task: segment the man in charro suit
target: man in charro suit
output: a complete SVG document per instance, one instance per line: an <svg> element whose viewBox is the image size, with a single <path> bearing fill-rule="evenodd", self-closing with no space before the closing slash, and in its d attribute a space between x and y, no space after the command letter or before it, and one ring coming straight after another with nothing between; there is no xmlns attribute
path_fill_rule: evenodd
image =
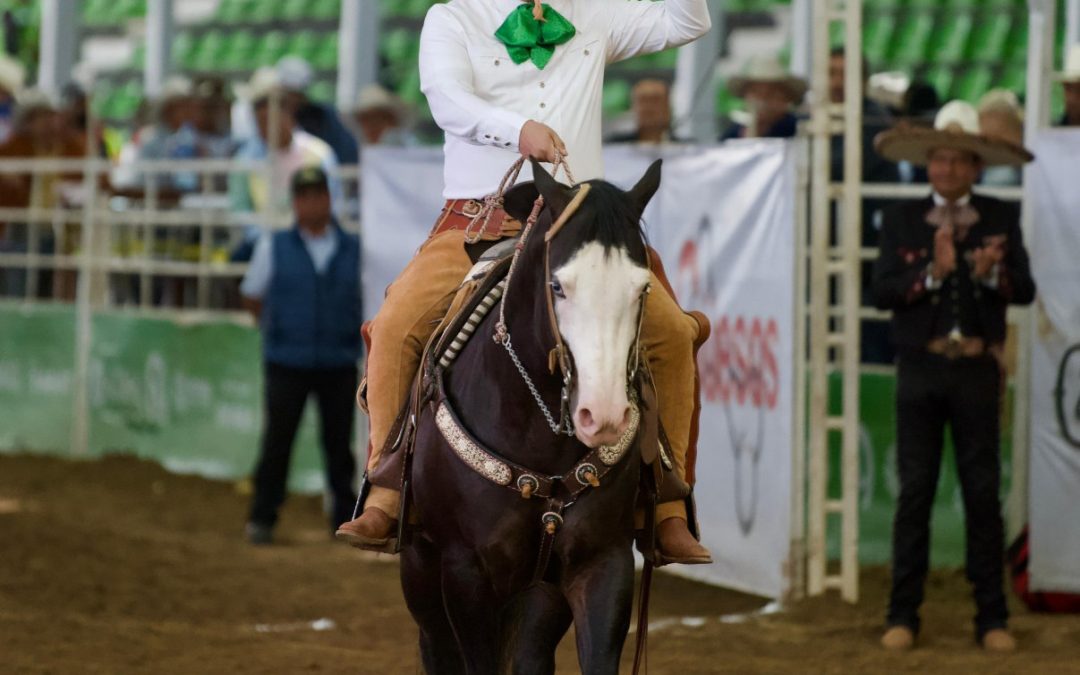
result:
<svg viewBox="0 0 1080 675"><path fill-rule="evenodd" d="M892 328L897 350L897 454L901 489L894 521L892 587L883 646L895 650L911 649L920 626L918 612L928 567L929 523L941 461L944 428L947 422L951 429L964 504L967 543L966 570L975 592L975 638L987 651L1012 651L1016 642L1007 630L1008 613L1003 588L1003 527L1000 509L1000 399L1004 377L1002 350L1006 336L1006 305L1031 303L1036 292L1014 205L971 192L985 166L1022 164L1034 158L1025 148L980 134L977 113L971 105L956 100L942 108L932 129L890 130L875 139L876 150L886 158L926 166L933 191L926 199L894 205L885 212L873 288L877 307L893 311Z"/></svg>

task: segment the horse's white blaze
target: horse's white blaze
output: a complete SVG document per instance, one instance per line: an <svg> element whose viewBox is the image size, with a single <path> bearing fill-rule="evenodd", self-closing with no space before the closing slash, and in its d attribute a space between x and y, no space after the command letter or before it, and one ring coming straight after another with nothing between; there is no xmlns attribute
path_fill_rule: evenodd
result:
<svg viewBox="0 0 1080 675"><path fill-rule="evenodd" d="M555 309L561 333L574 358L576 385L571 402L577 437L589 447L614 443L625 429L628 420L627 367L630 350L636 336L640 296L650 277L647 269L633 262L625 249L606 249L598 242L589 242L554 273L566 297L556 299Z"/></svg>

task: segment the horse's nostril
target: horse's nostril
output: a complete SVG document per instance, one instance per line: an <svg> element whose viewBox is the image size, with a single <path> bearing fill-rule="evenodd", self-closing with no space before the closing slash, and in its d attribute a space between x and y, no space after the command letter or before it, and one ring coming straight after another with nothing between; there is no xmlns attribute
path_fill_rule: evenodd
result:
<svg viewBox="0 0 1080 675"><path fill-rule="evenodd" d="M584 428L588 428L592 427L594 422L592 412L587 408L581 408L578 413L578 425Z"/></svg>
<svg viewBox="0 0 1080 675"><path fill-rule="evenodd" d="M622 421L622 428L624 429L630 424L631 418L631 411L630 407L627 407L624 413Z"/></svg>

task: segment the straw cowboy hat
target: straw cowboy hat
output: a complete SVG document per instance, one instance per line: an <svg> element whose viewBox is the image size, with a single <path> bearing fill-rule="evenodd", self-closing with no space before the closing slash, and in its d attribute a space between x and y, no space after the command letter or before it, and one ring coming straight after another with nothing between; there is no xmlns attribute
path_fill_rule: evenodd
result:
<svg viewBox="0 0 1080 675"><path fill-rule="evenodd" d="M191 97L194 92L194 88L190 79L182 76L172 76L165 80L162 86L160 97L162 103L169 102L176 99L182 99Z"/></svg>
<svg viewBox="0 0 1080 675"><path fill-rule="evenodd" d="M0 54L0 89L4 90L13 95L18 93L24 85L25 79L25 70L21 63L4 54Z"/></svg>
<svg viewBox="0 0 1080 675"><path fill-rule="evenodd" d="M32 114L41 111L55 111L55 106L53 100L42 90L35 88L27 88L20 91L15 98L15 111L14 122L16 126L23 124Z"/></svg>
<svg viewBox="0 0 1080 675"><path fill-rule="evenodd" d="M874 141L875 150L882 156L894 162L907 161L917 166L926 166L930 150L945 148L965 151L978 155L985 166L1006 165L1021 165L1034 159L1034 155L1022 146L999 139L987 137L980 132L978 111L970 104L959 100L947 103L937 114L933 129L913 128L894 128L878 134Z"/></svg>
<svg viewBox="0 0 1080 675"><path fill-rule="evenodd" d="M1068 83L1080 83L1080 44L1075 44L1070 47L1067 57L1064 69L1058 79L1063 82Z"/></svg>
<svg viewBox="0 0 1080 675"><path fill-rule="evenodd" d="M807 90L808 86L805 80L789 74L780 62L775 57L765 56L756 56L750 58L745 65L743 73L730 79L728 85L729 90L737 97L744 98L747 87L754 83L777 83L785 87L793 100L797 102L801 101Z"/></svg>
<svg viewBox="0 0 1080 675"><path fill-rule="evenodd" d="M378 110L388 110L400 116L404 116L405 110L404 102L379 84L369 84L361 89L358 95L354 109L354 114L361 114Z"/></svg>
<svg viewBox="0 0 1080 675"><path fill-rule="evenodd" d="M283 93L283 87L280 75L276 68L269 66L263 66L256 70L247 84L237 86L236 91L239 96L253 103L260 101L269 97L274 93Z"/></svg>

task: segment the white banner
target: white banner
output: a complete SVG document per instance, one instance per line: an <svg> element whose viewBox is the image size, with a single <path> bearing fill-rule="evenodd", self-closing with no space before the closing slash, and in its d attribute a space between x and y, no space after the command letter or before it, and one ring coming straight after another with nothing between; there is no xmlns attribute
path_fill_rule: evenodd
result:
<svg viewBox="0 0 1080 675"><path fill-rule="evenodd" d="M1076 190L1076 159L1080 154L1080 132L1065 129L1041 132L1032 147L1037 158L1029 176L1035 233L1028 245L1038 289L1032 356L1029 495L1030 503L1030 581L1032 590L1080 593L1080 408L1080 265L1080 191Z"/></svg>
<svg viewBox="0 0 1080 675"><path fill-rule="evenodd" d="M656 157L665 158L661 188L644 215L649 241L660 253L681 305L707 313L713 325L713 336L699 354L703 406L698 454L696 496L704 543L711 549L716 563L706 566L666 568L678 574L770 597L779 597L785 592L790 535L793 404L793 369L795 152L784 141L744 141L713 148L642 148L619 146L604 149L608 180L628 190ZM442 151L374 149L365 159L363 186L365 313L374 314L386 287L428 233L440 205Z"/></svg>

